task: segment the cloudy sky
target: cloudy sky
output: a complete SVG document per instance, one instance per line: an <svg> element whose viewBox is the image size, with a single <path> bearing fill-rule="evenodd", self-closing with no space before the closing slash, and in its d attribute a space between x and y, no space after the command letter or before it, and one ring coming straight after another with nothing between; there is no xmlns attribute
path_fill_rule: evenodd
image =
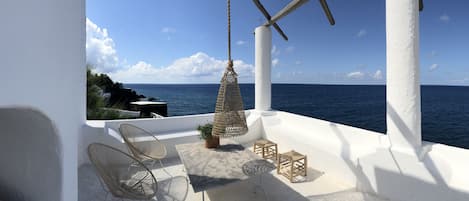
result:
<svg viewBox="0 0 469 201"><path fill-rule="evenodd" d="M226 1L210 0L87 0L86 39L87 62L94 66L94 72L106 73L119 82L130 83L218 83L226 64L227 55L226 22ZM280 21L278 23L289 37L289 42L285 41L273 30L272 67L272 82L281 83L356 84L384 84L386 75L385 38L385 0L327 0L336 20L336 26L330 26L317 1L311 1ZM421 79L423 84L456 85L469 85L469 12L465 12L469 5L469 0L425 0L425 9L420 14L420 53ZM232 44L235 69L240 76L239 81L245 83L252 83L254 74L254 28L265 21L251 0L232 1ZM264 0L264 5L272 15L289 2L288 0Z"/></svg>

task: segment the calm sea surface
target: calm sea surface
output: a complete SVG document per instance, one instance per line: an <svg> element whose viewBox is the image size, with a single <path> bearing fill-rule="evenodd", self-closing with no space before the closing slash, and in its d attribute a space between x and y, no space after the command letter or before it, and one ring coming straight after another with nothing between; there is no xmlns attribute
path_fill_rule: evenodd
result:
<svg viewBox="0 0 469 201"><path fill-rule="evenodd" d="M339 85L312 85L290 84L272 84L272 108L321 119L385 133L386 128L385 113L385 86L361 86ZM437 86L422 86L422 135L425 140L461 147L469 149L469 87ZM125 84L125 87L131 88L148 97L154 97L168 102L168 110L169 116L176 116L214 112L216 98L219 85L214 84L192 85L167 85ZM246 110L254 108L254 84L241 84L240 86Z"/></svg>

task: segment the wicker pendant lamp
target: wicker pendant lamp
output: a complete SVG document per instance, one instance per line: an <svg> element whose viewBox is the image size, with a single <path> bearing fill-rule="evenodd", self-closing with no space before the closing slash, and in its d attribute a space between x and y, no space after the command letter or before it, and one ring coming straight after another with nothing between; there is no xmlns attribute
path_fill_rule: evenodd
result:
<svg viewBox="0 0 469 201"><path fill-rule="evenodd" d="M214 117L213 129L212 130L212 135L220 137L232 137L246 134L248 130L243 103L239 87L236 73L233 67L233 62L231 58L231 39L230 16L230 0L228 0L228 48L228 62L227 67L222 77L217 99Z"/></svg>

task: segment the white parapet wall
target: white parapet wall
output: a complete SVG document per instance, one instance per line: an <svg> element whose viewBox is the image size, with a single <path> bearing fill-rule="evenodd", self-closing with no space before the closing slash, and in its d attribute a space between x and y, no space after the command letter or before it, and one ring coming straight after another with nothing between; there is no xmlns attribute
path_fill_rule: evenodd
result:
<svg viewBox="0 0 469 201"><path fill-rule="evenodd" d="M415 158L413 153L408 154L392 150L387 136L383 134L362 129L284 112L273 111L264 113L261 118L264 132L264 137L278 143L280 152L293 149L308 156L308 165L317 170L322 171L354 186L363 191L374 193L394 201L439 201L443 200L460 201L465 201L469 200L469 150L428 142L424 142L423 151L419 157Z"/></svg>
<svg viewBox="0 0 469 201"><path fill-rule="evenodd" d="M294 150L307 155L310 167L326 172L348 182L352 185L356 185L356 175L355 168L357 165L357 158L369 154L374 153L377 148L387 143L386 136L374 132L321 120L285 112L275 111L265 112L262 117L263 130L265 131L264 137L278 143L280 152Z"/></svg>
<svg viewBox="0 0 469 201"><path fill-rule="evenodd" d="M166 117L159 119L147 118L149 119L144 119L97 121L88 121L85 131L79 141L78 149L79 155L79 165L89 163L89 160L86 154L86 150L89 144L97 142L102 143L127 151L125 144L119 133L119 126L124 123L134 125L143 129L149 132L166 145L168 154L167 158L175 157L179 157L174 145L201 141L199 138L199 132L196 130L197 126L213 122L213 113L209 114L205 114L185 116ZM251 142L261 137L261 128L260 115L255 111L246 111L247 122L249 130L247 134L245 135L234 138L237 142L244 144Z"/></svg>

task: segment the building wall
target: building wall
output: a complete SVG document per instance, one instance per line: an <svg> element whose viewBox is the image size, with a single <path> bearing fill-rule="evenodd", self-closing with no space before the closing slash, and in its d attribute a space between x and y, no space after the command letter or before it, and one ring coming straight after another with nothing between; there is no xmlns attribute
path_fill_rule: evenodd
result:
<svg viewBox="0 0 469 201"><path fill-rule="evenodd" d="M2 27L0 34L0 107L16 107L21 106L30 107L43 113L56 125L59 138L59 145L62 173L62 186L61 199L69 201L77 200L77 138L81 133L85 123L86 98L85 45L85 0L7 0L0 2L0 23ZM24 142L23 146L28 146L37 143L32 140ZM28 122L16 122L24 126L28 126ZM33 164L37 166L46 166L49 164ZM11 157L16 157L13 149ZM40 185L42 181L33 181Z"/></svg>

